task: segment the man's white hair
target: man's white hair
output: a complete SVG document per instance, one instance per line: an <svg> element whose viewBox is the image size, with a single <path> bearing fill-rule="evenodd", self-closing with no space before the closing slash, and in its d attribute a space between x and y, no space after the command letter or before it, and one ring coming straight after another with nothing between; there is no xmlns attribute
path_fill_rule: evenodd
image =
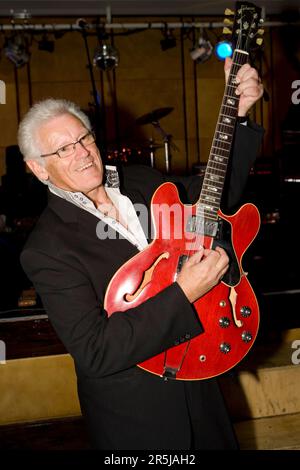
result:
<svg viewBox="0 0 300 470"><path fill-rule="evenodd" d="M91 124L89 119L85 113L74 103L69 100L49 98L34 104L26 114L20 123L18 131L18 143L20 150L24 157L24 161L33 159L39 161L40 164L44 165L44 159L40 158L41 152L37 135L39 129L41 125L54 118L66 114L71 114L81 121L88 130L91 130Z"/></svg>

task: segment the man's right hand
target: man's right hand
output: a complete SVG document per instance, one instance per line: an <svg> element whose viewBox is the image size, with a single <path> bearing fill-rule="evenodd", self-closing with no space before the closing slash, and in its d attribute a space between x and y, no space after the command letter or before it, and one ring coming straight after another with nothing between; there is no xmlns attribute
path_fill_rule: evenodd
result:
<svg viewBox="0 0 300 470"><path fill-rule="evenodd" d="M195 302L199 298L205 294L217 284L218 284L228 268L229 264L229 259L224 249L217 246L215 250L209 249L201 249L189 258L184 264L176 280L179 285L191 303Z"/></svg>

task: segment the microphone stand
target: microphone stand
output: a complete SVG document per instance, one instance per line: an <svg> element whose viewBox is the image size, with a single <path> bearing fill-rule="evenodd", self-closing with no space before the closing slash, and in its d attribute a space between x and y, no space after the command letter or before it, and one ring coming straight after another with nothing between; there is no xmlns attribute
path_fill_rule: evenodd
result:
<svg viewBox="0 0 300 470"><path fill-rule="evenodd" d="M103 96L100 97L97 89L93 71L93 67L87 38L88 34L86 30L86 21L81 18L77 24L81 27L81 31L84 42L88 64L87 67L89 71L91 84L92 88L92 93L94 102L95 118L94 128L96 136L96 140L97 144L100 149L102 156L106 155L106 145L105 132L103 128L103 122L105 123L104 116L101 116L101 108L99 102L101 98L101 104L103 104Z"/></svg>

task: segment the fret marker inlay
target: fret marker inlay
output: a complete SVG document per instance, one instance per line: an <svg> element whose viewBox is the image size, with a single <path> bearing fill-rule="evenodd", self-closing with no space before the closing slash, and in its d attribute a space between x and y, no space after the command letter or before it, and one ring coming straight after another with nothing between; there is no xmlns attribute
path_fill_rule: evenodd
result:
<svg viewBox="0 0 300 470"><path fill-rule="evenodd" d="M216 129L211 147L209 158L206 167L202 190L199 199L197 211L201 210L201 216L206 220L216 221L219 215L218 214L230 153L234 132L238 108L239 98L234 93L237 83L236 76L241 66L247 62L248 54L240 51L236 50L233 57L232 67L225 90Z"/></svg>
<svg viewBox="0 0 300 470"><path fill-rule="evenodd" d="M205 200L209 201L216 202L216 198L215 198L211 196L207 196L206 194L205 199Z"/></svg>

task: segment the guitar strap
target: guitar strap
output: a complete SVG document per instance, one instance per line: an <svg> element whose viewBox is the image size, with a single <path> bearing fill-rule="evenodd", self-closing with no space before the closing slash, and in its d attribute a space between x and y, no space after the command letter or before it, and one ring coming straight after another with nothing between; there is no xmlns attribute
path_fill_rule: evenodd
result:
<svg viewBox="0 0 300 470"><path fill-rule="evenodd" d="M176 354L174 354L174 358L172 358L172 349L164 352L164 371L163 376L165 380L172 379L176 379L177 374L181 368L189 347L191 341L188 341L183 344L179 345L175 347L176 351ZM181 354L180 363L178 358L180 357L178 353L180 349Z"/></svg>

